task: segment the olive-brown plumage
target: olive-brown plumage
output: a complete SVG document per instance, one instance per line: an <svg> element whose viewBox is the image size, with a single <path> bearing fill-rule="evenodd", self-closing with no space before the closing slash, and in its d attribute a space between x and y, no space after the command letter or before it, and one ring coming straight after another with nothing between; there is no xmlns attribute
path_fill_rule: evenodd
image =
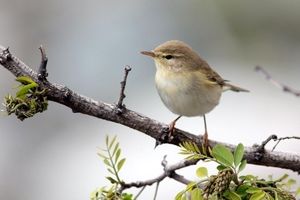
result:
<svg viewBox="0 0 300 200"><path fill-rule="evenodd" d="M156 67L156 72L155 79L156 87L162 101L168 109L179 116L178 118L171 123L170 128L172 133L176 121L182 116L186 116L190 117L195 116L204 116L205 121L205 114L211 111L219 102L222 92L226 90L230 90L238 92L242 91L246 92L249 91L230 84L226 81L216 72L209 66L207 62L200 57L190 46L181 41L175 40L170 40L158 46L152 51L143 51L140 53L151 57L154 59Z"/></svg>

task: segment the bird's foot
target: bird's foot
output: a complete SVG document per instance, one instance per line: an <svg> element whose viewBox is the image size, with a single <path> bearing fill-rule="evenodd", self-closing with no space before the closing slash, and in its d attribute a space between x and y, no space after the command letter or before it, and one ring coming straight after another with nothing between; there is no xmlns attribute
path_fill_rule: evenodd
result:
<svg viewBox="0 0 300 200"><path fill-rule="evenodd" d="M202 150L205 155L209 155L210 151L210 147L211 148L209 144L208 135L208 134L206 131L202 137Z"/></svg>
<svg viewBox="0 0 300 200"><path fill-rule="evenodd" d="M155 149L158 145L162 145L161 144L170 142L174 137L172 135L173 131L175 130L171 130L170 125L167 126L163 127L161 131L161 133L159 137L156 141L155 145ZM172 128L174 129L174 127ZM171 131L172 133L170 133Z"/></svg>

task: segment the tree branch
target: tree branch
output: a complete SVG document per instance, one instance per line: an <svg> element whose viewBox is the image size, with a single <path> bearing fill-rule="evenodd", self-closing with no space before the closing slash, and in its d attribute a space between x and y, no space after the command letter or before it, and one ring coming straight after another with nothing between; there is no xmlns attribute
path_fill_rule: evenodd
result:
<svg viewBox="0 0 300 200"><path fill-rule="evenodd" d="M129 109L124 109L120 115L113 111L117 109L116 105L105 103L100 101L96 101L92 99L79 94L62 85L52 83L46 80L44 81L40 81L37 73L33 71L30 67L25 64L16 57L10 53L8 49L0 46L0 63L16 77L23 76L27 76L34 80L43 89L47 92L45 94L49 100L62 104L72 109L73 112L77 112L117 123L134 129L144 133L156 140L161 140L161 135L168 125L162 123L138 113ZM265 150L260 158L255 157L258 148L250 147L245 147L245 158L249 164L254 164L289 169L294 171L300 173L300 156L295 154L280 152L274 152ZM174 138L170 141L161 141L164 143L168 143L178 145L184 141L191 141L195 143L200 147L202 146L202 141L199 136L194 135L179 129L174 129ZM210 140L208 144L212 147L219 143L223 144L233 151L237 146Z"/></svg>
<svg viewBox="0 0 300 200"><path fill-rule="evenodd" d="M188 184L190 181L179 175L174 172L177 170L191 165L195 165L199 160L189 160L185 159L179 162L168 166L165 159L166 158L165 156L163 162L162 164L164 168L164 172L158 176L154 178L148 180L142 181L133 182L129 183L123 183L121 189L120 188L121 191L126 189L128 188L135 187L139 188L140 187L149 186L155 183L159 183L160 182L167 177L169 177L179 181L185 184Z"/></svg>
<svg viewBox="0 0 300 200"><path fill-rule="evenodd" d="M270 73L267 72L264 68L260 66L256 66L255 69L255 71L262 73L268 81L269 81L278 88L284 91L285 92L292 94L298 97L300 96L300 91L297 90L292 88L291 87L279 82L272 77Z"/></svg>

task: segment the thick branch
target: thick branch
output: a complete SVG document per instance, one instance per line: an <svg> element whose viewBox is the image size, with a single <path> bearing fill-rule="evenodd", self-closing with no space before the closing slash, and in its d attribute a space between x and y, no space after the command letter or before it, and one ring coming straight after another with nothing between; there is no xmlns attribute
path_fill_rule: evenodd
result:
<svg viewBox="0 0 300 200"><path fill-rule="evenodd" d="M38 74L9 52L7 49L0 46L0 63L15 76L28 76L38 83L42 89L46 89L47 93L46 94L49 100L62 104L70 108L75 112L77 112L121 124L128 127L135 129L148 135L156 140L160 140L161 134L168 125L162 123L131 110L125 108L121 115L116 112L117 106L99 101L96 101L90 98L81 95L71 90L64 86L48 82L49 81L40 81L38 78ZM295 154L280 152L274 152L265 150L259 159L255 156L257 152L257 148L251 147L246 148L245 157L248 163L252 164L276 167L289 169L300 173L300 156ZM199 146L203 146L200 137L178 129L175 129L174 134L174 138L170 141L165 141L163 142L178 145L184 141L194 141ZM221 143L232 150L236 147L234 145ZM212 147L220 142L210 140L209 143Z"/></svg>

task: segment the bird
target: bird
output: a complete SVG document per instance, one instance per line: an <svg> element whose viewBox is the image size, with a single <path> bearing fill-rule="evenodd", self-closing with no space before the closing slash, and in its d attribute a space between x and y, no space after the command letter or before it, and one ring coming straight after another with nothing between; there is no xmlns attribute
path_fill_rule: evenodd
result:
<svg viewBox="0 0 300 200"><path fill-rule="evenodd" d="M208 133L205 115L214 109L218 105L223 92L229 90L236 92L249 92L249 91L240 87L231 84L212 69L206 61L200 57L198 53L195 51L187 44L182 41L176 40L171 40L158 45L153 51L141 51L141 54L148 56L154 59L156 68L155 79L155 83L157 91L164 105L174 114L179 116L169 124L169 139L172 136L174 131L176 122L183 116L190 117L203 116L205 131L203 137L203 142L207 147L208 143Z"/></svg>

